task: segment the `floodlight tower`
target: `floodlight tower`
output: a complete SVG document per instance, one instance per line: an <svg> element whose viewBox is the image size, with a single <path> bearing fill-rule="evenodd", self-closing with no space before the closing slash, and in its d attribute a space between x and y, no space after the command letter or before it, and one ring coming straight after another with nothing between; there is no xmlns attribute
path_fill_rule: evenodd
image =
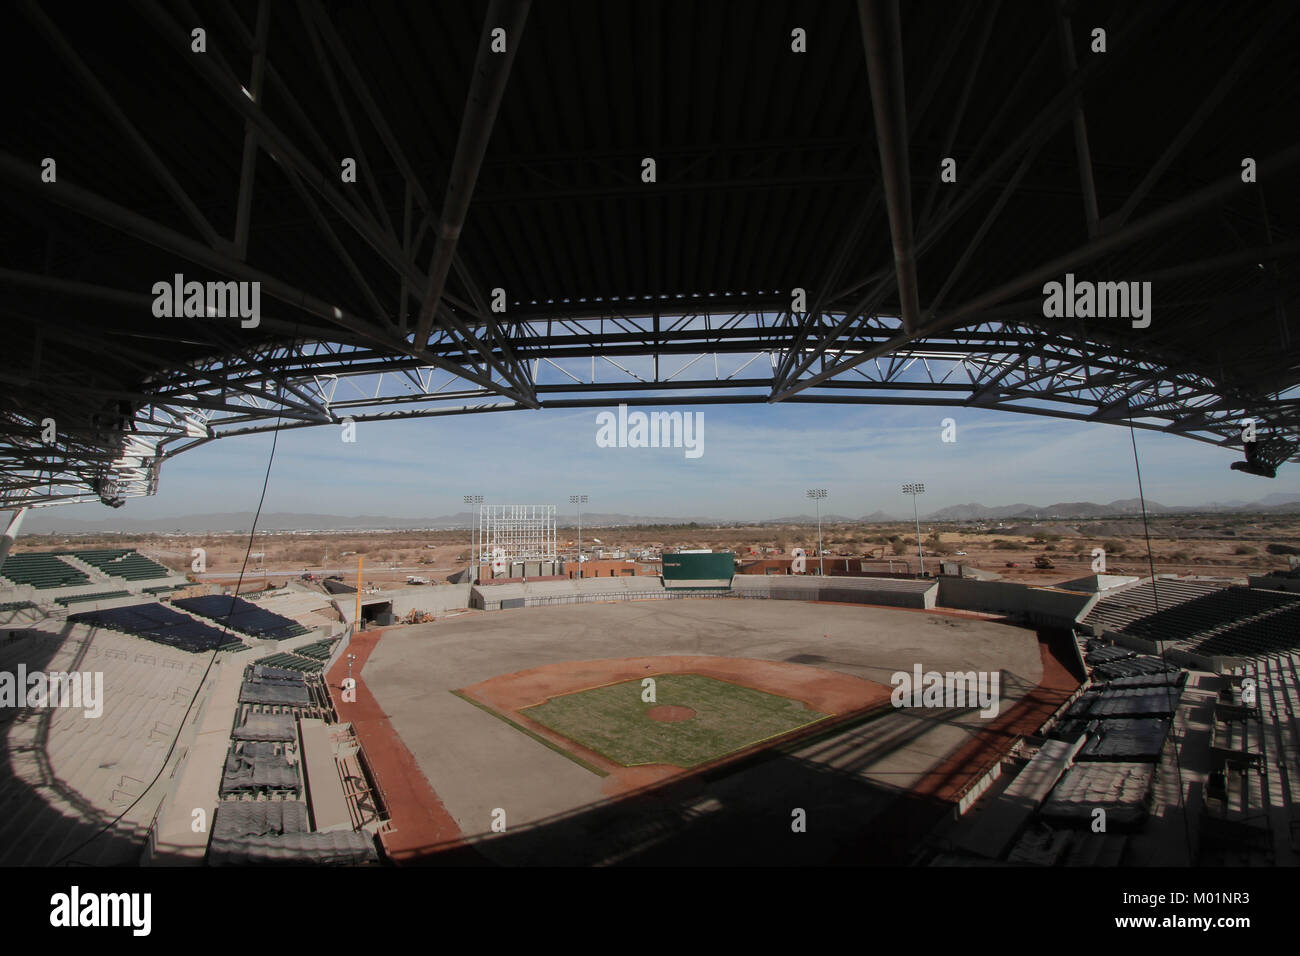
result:
<svg viewBox="0 0 1300 956"><path fill-rule="evenodd" d="M479 562L479 557L476 542L475 531L478 521L471 510L471 551L472 569L471 584L478 584ZM470 505L481 505L484 499L482 495L463 495L463 502Z"/></svg>
<svg viewBox="0 0 1300 956"><path fill-rule="evenodd" d="M810 489L806 492L807 497L814 500L817 514L818 532L818 548L820 567L820 574L824 577L824 554L822 546L822 538L819 505L820 500L827 497L827 489Z"/></svg>
<svg viewBox="0 0 1300 956"><path fill-rule="evenodd" d="M569 495L569 502L578 505L578 549L577 553L578 573L579 578L583 577L581 545L581 505L589 500L587 495Z"/></svg>
<svg viewBox="0 0 1300 956"><path fill-rule="evenodd" d="M923 552L920 532L919 529L919 514L917 510L916 496L925 492L925 487L923 483L907 483L902 486L903 493L912 495L914 507L914 519L916 523L916 530L918 545L918 552L920 568L920 575L924 577Z"/></svg>

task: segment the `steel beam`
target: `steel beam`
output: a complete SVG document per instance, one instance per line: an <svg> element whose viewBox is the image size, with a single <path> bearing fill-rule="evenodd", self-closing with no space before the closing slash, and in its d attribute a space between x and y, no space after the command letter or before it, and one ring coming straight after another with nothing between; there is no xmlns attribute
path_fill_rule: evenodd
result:
<svg viewBox="0 0 1300 956"><path fill-rule="evenodd" d="M477 180L532 0L492 0L486 17L450 174L438 232L429 270L429 277L416 326L415 345L422 348L427 344ZM493 54L491 32L500 26L506 33L506 52Z"/></svg>
<svg viewBox="0 0 1300 956"><path fill-rule="evenodd" d="M252 123L246 119L237 206L234 243L238 259L247 260L253 186L258 142ZM259 0L255 33L253 40L253 61L249 88L250 98L257 103L261 103L266 61L266 51L269 29L270 7L269 0Z"/></svg>
<svg viewBox="0 0 1300 956"><path fill-rule="evenodd" d="M1073 104L1072 119L1077 161L1088 236L1095 237L1099 230L1099 212L1085 117L1081 93L1076 93ZM1077 64L1072 27L1064 8L1065 0L1056 0L1056 14L1061 53L1066 80L1070 80L1077 71Z"/></svg>
<svg viewBox="0 0 1300 956"><path fill-rule="evenodd" d="M304 0L298 0L299 15L325 80L326 87L330 92L357 165L359 179L371 197L373 212L377 214L382 226L395 245L398 241L398 236L388 212L384 199L379 190L378 182L361 141L323 44L317 24L317 18L321 15L319 7Z"/></svg>
<svg viewBox="0 0 1300 956"><path fill-rule="evenodd" d="M897 0L859 0L859 11L869 76L873 111L886 205L889 216L903 327L909 333L920 325L920 316L910 190L910 173L902 57L901 27Z"/></svg>

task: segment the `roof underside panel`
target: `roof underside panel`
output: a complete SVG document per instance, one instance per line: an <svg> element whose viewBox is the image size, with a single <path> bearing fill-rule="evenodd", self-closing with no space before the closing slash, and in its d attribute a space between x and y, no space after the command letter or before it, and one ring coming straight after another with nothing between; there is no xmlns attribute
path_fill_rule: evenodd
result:
<svg viewBox="0 0 1300 956"><path fill-rule="evenodd" d="M1152 426L1230 445L1230 418L1255 415L1291 458L1300 422L1295 320L1300 279L1300 150L1289 92L1300 86L1300 13L1293 4L1075 3L1057 5L858 2L638 2L265 3L253 0L62 7L21 0L0 40L0 53L30 65L10 108L0 163L2 307L15 361L0 384L2 483L31 458L30 427L52 410L71 427L67 465L85 482L122 450L113 420L185 407L212 423L243 401L247 424L297 404L302 423L336 420L331 398L310 373L349 374L353 366L404 375L456 377L448 392L526 408L566 401L538 362L603 357L651 369L641 386L663 385L660 356L732 353L747 373L709 380L698 362L685 386L753 400L854 401L901 380L890 370L927 350L959 362L966 391L946 380L950 403L1062 409L1103 422L1140 416ZM1150 322L1045 316L1043 284L1069 274L1090 282L1150 282ZM157 317L154 286L179 274L189 281L260 281L261 320L253 327L234 316ZM621 384L591 380L582 401L617 402ZM903 316L908 260L915 262L916 317ZM491 50L493 27L514 22L505 55ZM701 335L676 316L715 315ZM794 290L806 291L805 313L790 315ZM45 158L57 160L57 181L40 180ZM1240 182L1245 159L1259 165L1256 182ZM206 30L204 53L192 50L194 29ZM760 316L743 335L736 315Z"/></svg>

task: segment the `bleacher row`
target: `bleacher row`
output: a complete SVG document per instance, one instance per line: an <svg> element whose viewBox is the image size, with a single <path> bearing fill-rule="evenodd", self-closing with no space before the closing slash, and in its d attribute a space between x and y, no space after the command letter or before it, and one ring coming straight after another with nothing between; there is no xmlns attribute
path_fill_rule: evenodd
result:
<svg viewBox="0 0 1300 956"><path fill-rule="evenodd" d="M106 574L131 581L169 577L173 572L131 549L95 549L53 552L30 552L8 555L0 568L0 576L15 586L28 585L42 590L88 584L92 580L85 572L63 558L80 560Z"/></svg>
<svg viewBox="0 0 1300 956"><path fill-rule="evenodd" d="M56 633L31 628L0 638L0 672L14 673L21 664L31 671L96 673L102 675L101 713L87 720L84 697L81 706L0 709L0 748L7 754L0 780L0 866L27 865L51 866L69 854L68 865L131 865L138 861L148 823L162 797L163 787L147 788L172 751L171 744L203 679L203 662L179 651L108 631L90 632L74 625ZM88 837L106 828L104 835L87 843Z"/></svg>
<svg viewBox="0 0 1300 956"><path fill-rule="evenodd" d="M1215 657L1254 657L1288 651L1300 642L1300 595L1291 594L1280 600L1271 608L1254 619L1189 642L1189 650L1204 656ZM1277 595L1279 592L1260 592Z"/></svg>
<svg viewBox="0 0 1300 956"><path fill-rule="evenodd" d="M39 589L49 589L87 584L91 581L85 573L60 560L57 556L47 553L32 553L14 554L10 553L0 567L0 575L14 585L29 585Z"/></svg>
<svg viewBox="0 0 1300 956"><path fill-rule="evenodd" d="M1149 813L1158 801L1166 813L1181 805L1167 742L1179 718L1178 707L1190 674L1155 657L1091 638L1079 639L1090 678L1049 730L1039 750L996 799L979 808L979 818L957 828L950 849L972 856L1039 865L1118 865L1134 835L1143 833ZM1197 862L1203 865L1293 864L1300 860L1300 652L1294 650L1300 635L1292 632L1289 652L1261 655L1223 677L1198 676L1194 708L1213 704L1208 736L1199 718L1180 725L1176 747L1185 747L1194 736L1208 751L1208 773L1199 801L1188 799L1189 808L1200 807ZM1279 604L1270 593L1224 595L1229 607L1270 615ZM1098 807L1106 811L1106 832L1096 835L1088 828ZM1223 682L1216 699L1205 697L1204 688ZM948 855L938 863L964 859ZM1192 594L1183 606L1201 599Z"/></svg>
<svg viewBox="0 0 1300 956"><path fill-rule="evenodd" d="M1107 633L1125 634L1152 642L1165 642L1172 648L1204 658L1248 658L1291 650L1300 638L1300 594L1239 586L1225 586L1215 582L1158 579L1145 581L1101 598L1083 621L1097 637Z"/></svg>
<svg viewBox="0 0 1300 956"><path fill-rule="evenodd" d="M298 743L296 719L301 715L315 716L321 711L319 694L313 695L309 676L301 672L269 666L259 662L247 666L240 689L238 709L220 789L221 797L249 795L271 799L301 796L302 781L296 770Z"/></svg>
<svg viewBox="0 0 1300 956"><path fill-rule="evenodd" d="M1167 578L1154 578L1104 593L1082 621L1085 628L1090 628L1096 637L1108 631L1126 631L1129 625L1152 616L1158 610L1168 612L1186 602L1213 594L1223 589L1223 584L1210 581L1182 580Z"/></svg>
<svg viewBox="0 0 1300 956"><path fill-rule="evenodd" d="M205 595L173 600L174 605L254 637L274 639L285 639L310 633L309 629L288 617L269 611L241 598L231 595Z"/></svg>
<svg viewBox="0 0 1300 956"><path fill-rule="evenodd" d="M190 586L189 584L176 584L174 585L164 585L145 588L142 591L143 594L156 595L173 592L172 591L184 589Z"/></svg>
<svg viewBox="0 0 1300 956"><path fill-rule="evenodd" d="M187 614L160 603L144 603L78 612L69 615L69 621L107 628L197 653L214 650L238 650L244 646L241 634L260 638L283 639L311 633L309 629L289 618L268 611L240 598L220 594L174 600L174 607L191 613ZM309 644L286 662L292 664L303 663L302 670L320 670L323 660L328 659L328 649L321 658L319 650L323 643L327 649L330 641ZM65 605L131 596L126 590L60 597L57 602ZM226 630L195 619L191 614L225 626Z"/></svg>
<svg viewBox="0 0 1300 956"><path fill-rule="evenodd" d="M133 549L100 549L71 552L67 552L101 571L112 576L121 577L129 581L144 580L168 576L172 573L161 565L141 555Z"/></svg>
<svg viewBox="0 0 1300 956"><path fill-rule="evenodd" d="M56 603L67 607L75 603L86 603L131 596L130 592L123 590L109 591L69 595L56 598Z"/></svg>
<svg viewBox="0 0 1300 956"><path fill-rule="evenodd" d="M1162 759L1186 678L1184 671L1168 671L1161 660L1092 639L1082 648L1091 677L1050 729L1034 755L998 796L979 806L958 824L950 847L960 855L938 858L939 863L974 857L1023 865L1118 865L1130 836L1144 828L1153 802ZM1104 811L1105 830L1097 833L1098 810Z"/></svg>
<svg viewBox="0 0 1300 956"><path fill-rule="evenodd" d="M1089 739L1077 759L1105 759L1101 754L1128 761L1155 762L1161 752L1187 678L1186 672L1159 659L1092 639L1085 644L1085 660L1091 672L1091 682L1075 699L1062 718L1049 732L1049 738L1069 742L1086 733Z"/></svg>
<svg viewBox="0 0 1300 956"><path fill-rule="evenodd" d="M288 652L281 652L260 659L259 663L267 666L314 674L320 672L328 661L333 646L338 639L325 639L303 646Z"/></svg>
<svg viewBox="0 0 1300 956"><path fill-rule="evenodd" d="M303 801L248 802L222 802L217 808L208 853L208 863L215 866L278 865L357 865L377 862L377 855L373 840L364 832L348 831L311 832L306 805Z"/></svg>
<svg viewBox="0 0 1300 956"><path fill-rule="evenodd" d="M152 603L93 610L70 614L67 621L109 629L194 653L216 650L237 650L244 646L238 636L217 629L162 604Z"/></svg>
<svg viewBox="0 0 1300 956"><path fill-rule="evenodd" d="M1300 716L1300 652L1258 657L1253 663L1235 668L1214 706L1211 746L1211 772L1204 792L1205 808L1201 828L1202 862L1220 865L1249 864L1263 858L1269 863L1295 862L1300 852Z"/></svg>

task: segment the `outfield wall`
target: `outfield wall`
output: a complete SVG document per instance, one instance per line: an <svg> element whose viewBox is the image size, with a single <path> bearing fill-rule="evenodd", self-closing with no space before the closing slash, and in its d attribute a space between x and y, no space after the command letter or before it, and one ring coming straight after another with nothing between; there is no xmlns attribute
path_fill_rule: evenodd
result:
<svg viewBox="0 0 1300 956"><path fill-rule="evenodd" d="M877 605L932 610L936 605L939 588L936 581L841 577L822 577L813 575L775 576L761 575L737 575L732 582L732 595L745 598L810 601Z"/></svg>
<svg viewBox="0 0 1300 956"><path fill-rule="evenodd" d="M470 589L470 607L483 610L492 610L608 601L643 600L670 597L659 578L646 576L625 576L619 577L567 579L475 586Z"/></svg>
<svg viewBox="0 0 1300 956"><path fill-rule="evenodd" d="M674 598L720 597L845 603L923 609L934 609L940 588L935 581L890 580L870 578L824 578L817 576L746 576L736 575L729 589L724 583L714 590L688 590L668 588L659 579L646 576L518 583L473 587L470 598L472 608L491 610L594 602Z"/></svg>
<svg viewBox="0 0 1300 956"><path fill-rule="evenodd" d="M941 577L939 583L938 602L940 606L1007 615L1034 625L1061 627L1072 627L1083 618L1101 596L1097 593L1084 593L999 581L980 581L965 578Z"/></svg>

